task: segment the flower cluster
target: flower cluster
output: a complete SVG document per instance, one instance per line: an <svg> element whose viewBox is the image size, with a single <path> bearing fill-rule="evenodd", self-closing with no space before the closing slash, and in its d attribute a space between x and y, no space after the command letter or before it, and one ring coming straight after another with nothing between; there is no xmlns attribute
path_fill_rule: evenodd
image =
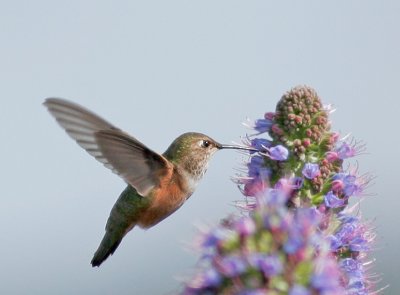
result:
<svg viewBox="0 0 400 295"><path fill-rule="evenodd" d="M339 133L330 131L329 108L323 106L319 97L313 89L305 86L297 86L282 96L274 113L266 113L263 119L256 120L252 126L257 133L246 137L245 144L259 151L251 153L245 174L237 177L238 184L246 199L237 205L247 214L239 218L230 218L221 225L205 234L201 247L204 254L197 275L186 284L184 294L360 294L368 294L373 287L366 273L369 263L366 259L374 235L367 224L363 223L348 207L349 199L362 195L370 180L368 175L359 176L356 171L343 168L343 161L364 152L364 146L355 140L340 139Z"/></svg>
<svg viewBox="0 0 400 295"><path fill-rule="evenodd" d="M293 295L308 294L340 294L344 291L339 280L340 269L329 252L329 244L322 237L318 230L321 214L314 208L302 208L292 212L285 206L288 196L283 190L277 188L265 190L257 199L257 203L249 216L244 216L232 219L204 233L198 243L204 253L199 271L187 284L183 294L189 295L194 294L289 294Z"/></svg>

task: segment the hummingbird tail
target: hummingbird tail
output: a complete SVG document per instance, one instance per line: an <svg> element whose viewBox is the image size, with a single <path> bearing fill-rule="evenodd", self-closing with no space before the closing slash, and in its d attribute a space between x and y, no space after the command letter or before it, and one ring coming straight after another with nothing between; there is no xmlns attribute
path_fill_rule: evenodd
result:
<svg viewBox="0 0 400 295"><path fill-rule="evenodd" d="M100 244L91 261L92 268L93 267L99 267L109 256L113 254L121 242L123 237L124 237L125 233L118 231L107 231L104 236Z"/></svg>

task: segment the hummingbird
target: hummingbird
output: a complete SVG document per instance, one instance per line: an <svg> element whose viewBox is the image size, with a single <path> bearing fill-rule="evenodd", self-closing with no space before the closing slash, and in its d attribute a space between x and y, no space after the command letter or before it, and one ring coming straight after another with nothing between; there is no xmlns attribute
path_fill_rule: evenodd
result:
<svg viewBox="0 0 400 295"><path fill-rule="evenodd" d="M217 151L223 149L232 149L257 151L250 147L220 144L208 136L200 133L192 132L185 133L176 138L162 155L153 151L141 142L82 106L64 99L56 98L47 98L43 104L69 136L98 161L118 175L127 183L127 187L120 195L113 207L106 224L104 236L91 261L93 267L100 266L109 256L113 254L126 234L136 226L145 229L151 228L169 216L182 206L187 199L193 194L198 183L205 173L211 156Z"/></svg>

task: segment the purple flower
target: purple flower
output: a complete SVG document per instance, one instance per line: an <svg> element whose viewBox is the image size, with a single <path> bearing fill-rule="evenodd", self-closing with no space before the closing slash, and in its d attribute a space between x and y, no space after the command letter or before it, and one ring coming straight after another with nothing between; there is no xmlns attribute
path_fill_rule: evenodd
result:
<svg viewBox="0 0 400 295"><path fill-rule="evenodd" d="M288 198L288 197L287 193L283 190L273 188L275 189L268 189L266 192L266 197L265 195L266 201L266 205L271 206L281 206L287 202Z"/></svg>
<svg viewBox="0 0 400 295"><path fill-rule="evenodd" d="M357 225L355 224L346 223L341 225L334 235L337 240L336 245L340 247L348 244L355 232L357 227Z"/></svg>
<svg viewBox="0 0 400 295"><path fill-rule="evenodd" d="M255 232L256 228L256 226L253 219L248 217L243 217L236 221L235 226L236 231L242 236L246 236L250 235Z"/></svg>
<svg viewBox="0 0 400 295"><path fill-rule="evenodd" d="M214 247L218 245L226 236L226 232L222 229L219 227L216 228L203 235L201 245L203 247Z"/></svg>
<svg viewBox="0 0 400 295"><path fill-rule="evenodd" d="M259 174L259 170L263 167L264 163L264 161L263 157L256 155L257 156L252 156L249 163L247 164L248 170L248 175L252 177L260 175Z"/></svg>
<svg viewBox="0 0 400 295"><path fill-rule="evenodd" d="M346 196L352 196L360 194L362 191L361 187L358 185L354 183L346 185L345 186L343 190L343 191Z"/></svg>
<svg viewBox="0 0 400 295"><path fill-rule="evenodd" d="M302 177L295 177L291 179L291 182L293 186L293 189L298 190L299 188L300 190L303 185L304 181Z"/></svg>
<svg viewBox="0 0 400 295"><path fill-rule="evenodd" d="M256 253L249 257L250 264L254 267L262 270L264 274L268 277L274 276L279 274L283 271L283 267L282 263L276 255L270 255L260 254Z"/></svg>
<svg viewBox="0 0 400 295"><path fill-rule="evenodd" d="M290 290L288 295L311 295L311 291L304 287L305 286L299 285L294 285Z"/></svg>
<svg viewBox="0 0 400 295"><path fill-rule="evenodd" d="M338 281L339 271L336 263L332 260L326 260L321 260L317 262L316 273L312 276L311 283L313 287L320 291L319 294L344 294L338 291L340 290L342 291Z"/></svg>
<svg viewBox="0 0 400 295"><path fill-rule="evenodd" d="M330 248L334 251L335 251L340 248L343 244L341 240L337 237L334 235L329 235L327 238L327 239L330 243Z"/></svg>
<svg viewBox="0 0 400 295"><path fill-rule="evenodd" d="M200 273L199 273L189 282L188 283L185 289L182 294L186 295L199 294L199 290L203 289L207 289L215 287L217 287L221 284L222 280L222 278L218 271L213 268L209 268Z"/></svg>
<svg viewBox="0 0 400 295"><path fill-rule="evenodd" d="M311 231L318 226L320 221L320 217L318 212L316 208L310 207L312 208L299 208L295 213L294 218L291 225L286 243L284 244L284 248L285 252L289 254L293 254L302 249L306 244L305 237L309 236Z"/></svg>
<svg viewBox="0 0 400 295"><path fill-rule="evenodd" d="M251 140L250 141L250 146L260 151L261 152L266 152L269 147L271 146L272 142L269 140L262 138L255 138ZM253 150L250 154L255 153Z"/></svg>
<svg viewBox="0 0 400 295"><path fill-rule="evenodd" d="M264 295L266 294L266 290L264 289L257 289L253 290L246 290L238 294L239 295Z"/></svg>
<svg viewBox="0 0 400 295"><path fill-rule="evenodd" d="M267 186L267 184L265 180L263 178L259 177L255 177L255 178L248 180L245 182L243 190L243 194L246 196L256 196L261 193L260 192L264 191Z"/></svg>
<svg viewBox="0 0 400 295"><path fill-rule="evenodd" d="M345 271L348 275L350 277L361 278L363 277L362 270L362 264L358 261L356 259L350 258L344 258L339 261L339 265L341 269Z"/></svg>
<svg viewBox="0 0 400 295"><path fill-rule="evenodd" d="M206 270L203 275L203 285L209 287L217 286L221 283L222 279L221 275L213 268L209 268L211 269Z"/></svg>
<svg viewBox="0 0 400 295"><path fill-rule="evenodd" d="M334 234L334 235L329 237L331 244L331 250L335 251L344 246L348 247L352 251L358 252L361 251L369 251L368 240L364 236L365 230L363 225L358 222L360 221L356 218L348 218L346 219L342 219L342 223L339 228Z"/></svg>
<svg viewBox="0 0 400 295"><path fill-rule="evenodd" d="M339 158L337 152L331 151L330 151L326 153L326 160L331 163L338 160Z"/></svg>
<svg viewBox="0 0 400 295"><path fill-rule="evenodd" d="M228 256L224 257L220 262L219 260L219 267L220 265L222 271L225 275L230 277L234 277L241 274L242 273L246 270L246 264L241 257L235 256L231 255L233 256Z"/></svg>
<svg viewBox="0 0 400 295"><path fill-rule="evenodd" d="M360 236L358 236L356 237L350 241L349 240L349 244L350 250L357 252L362 251L369 251L368 240Z"/></svg>
<svg viewBox="0 0 400 295"><path fill-rule="evenodd" d="M326 206L332 208L336 208L341 207L345 205L345 200L343 199L338 198L332 191L329 191L325 196L324 201Z"/></svg>
<svg viewBox="0 0 400 295"><path fill-rule="evenodd" d="M254 122L254 126L253 128L260 133L264 133L269 131L272 125L272 120L266 119L259 119Z"/></svg>
<svg viewBox="0 0 400 295"><path fill-rule="evenodd" d="M342 142L340 146L336 147L333 151L328 151L326 157L329 162L333 162L339 160L345 160L345 159L353 157L359 154L364 151L364 145L360 145L359 142L355 142L353 141L349 143L345 142Z"/></svg>
<svg viewBox="0 0 400 295"><path fill-rule="evenodd" d="M271 171L268 167L264 167L264 160L262 156L252 156L249 164L248 165L248 175L251 177L260 177L263 179L267 179L270 175Z"/></svg>
<svg viewBox="0 0 400 295"><path fill-rule="evenodd" d="M273 214L265 214L263 217L263 223L264 227L268 230L279 232L280 231L287 231L290 226L291 222L290 223L291 219L284 216L286 212L285 210L279 210Z"/></svg>
<svg viewBox="0 0 400 295"><path fill-rule="evenodd" d="M268 149L268 156L273 160L279 161L283 161L287 160L289 153L288 149L285 147L281 145L277 145Z"/></svg>
<svg viewBox="0 0 400 295"><path fill-rule="evenodd" d="M303 232L307 232L308 231L315 226L317 226L321 220L321 217L319 212L316 207L312 207L308 208L299 208L296 212L296 216L295 214L296 220L296 224L298 224L302 226Z"/></svg>
<svg viewBox="0 0 400 295"><path fill-rule="evenodd" d="M350 146L348 143L344 142L343 142L341 146L339 146L336 150L336 152L339 158L343 160L344 159L348 158L353 157L356 155L357 151L355 147L354 146Z"/></svg>
<svg viewBox="0 0 400 295"><path fill-rule="evenodd" d="M264 114L264 118L268 120L272 120L270 121L274 120L275 115L276 114L272 112L268 112Z"/></svg>
<svg viewBox="0 0 400 295"><path fill-rule="evenodd" d="M286 178L282 178L278 180L274 186L274 189L278 189L281 190L286 193L289 194L294 190L297 190L301 188L303 184L304 181L303 178L299 177L296 177L288 179Z"/></svg>
<svg viewBox="0 0 400 295"><path fill-rule="evenodd" d="M351 174L342 173L338 173L333 176L332 181L332 188L336 190L342 190L344 194L348 197L361 194L363 189L363 185L358 184L358 180L356 176Z"/></svg>
<svg viewBox="0 0 400 295"><path fill-rule="evenodd" d="M344 224L347 223L352 223L356 224L360 222L360 219L358 217L341 212L337 215L337 216L340 221Z"/></svg>
<svg viewBox="0 0 400 295"><path fill-rule="evenodd" d="M247 165L248 167L248 177L244 177L239 179L239 183L244 184L243 190L243 194L247 196L254 196L265 189L267 181L271 173L270 169L264 166L264 158L261 156L255 155L257 156L252 156L250 161Z"/></svg>
<svg viewBox="0 0 400 295"><path fill-rule="evenodd" d="M313 179L321 174L320 173L319 165L314 163L306 163L303 168L302 173L305 177L309 179Z"/></svg>
<svg viewBox="0 0 400 295"><path fill-rule="evenodd" d="M291 254L293 254L300 250L304 245L304 241L303 237L300 233L300 232L295 231L291 231L290 235L289 235L288 239L284 245L284 249L286 253Z"/></svg>
<svg viewBox="0 0 400 295"><path fill-rule="evenodd" d="M358 280L354 282L353 282L347 287L348 293L348 294L353 295L366 295L370 294L367 289L365 284L362 280Z"/></svg>
<svg viewBox="0 0 400 295"><path fill-rule="evenodd" d="M332 294L365 295L372 288L364 269L364 259L369 249L369 243L374 237L366 224L362 224L357 216L350 215L352 209L346 209L349 197L360 194L370 180L367 175L358 176L355 169L344 170L343 161L358 154L362 148L355 142L338 142L339 134L330 132L328 112L313 89L305 86L299 86L284 94L277 105L275 113L267 113L264 117L249 124L256 134L268 132L269 137L246 137L246 144L259 152L253 152L247 164L247 174L237 177L242 193L247 197L240 206L246 210L246 216L231 217L214 231L204 235L201 245L202 253L198 272L200 279L188 283L186 290L192 291L184 294L225 294L254 295L284 293L290 295Z"/></svg>

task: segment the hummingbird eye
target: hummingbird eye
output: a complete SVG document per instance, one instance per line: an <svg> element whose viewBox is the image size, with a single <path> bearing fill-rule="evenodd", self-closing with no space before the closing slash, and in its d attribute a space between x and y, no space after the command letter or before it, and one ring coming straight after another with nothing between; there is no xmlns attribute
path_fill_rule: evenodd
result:
<svg viewBox="0 0 400 295"><path fill-rule="evenodd" d="M206 140L203 140L202 143L202 147L207 148L210 146L210 141Z"/></svg>

